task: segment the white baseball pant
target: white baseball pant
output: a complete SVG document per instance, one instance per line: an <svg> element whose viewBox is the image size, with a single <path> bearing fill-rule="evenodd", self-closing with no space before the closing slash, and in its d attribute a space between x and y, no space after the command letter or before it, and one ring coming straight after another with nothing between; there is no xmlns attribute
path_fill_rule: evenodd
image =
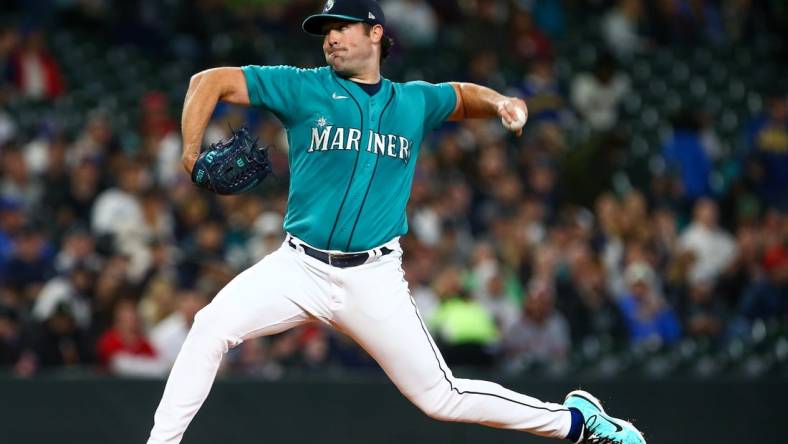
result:
<svg viewBox="0 0 788 444"><path fill-rule="evenodd" d="M544 402L509 390L492 382L455 378L443 359L419 314L408 288L401 265L402 251L397 238L386 244L393 252L382 257L378 252L365 264L348 268L333 267L305 254L298 239L292 238L298 249L294 249L285 242L280 248L237 276L220 291L211 303L200 311L171 371L160 403L156 412L148 444L179 444L187 427L207 397L224 353L248 339L278 333L308 322L319 320L350 336L374 358L403 395L429 416L437 420L476 423L493 427L523 431L546 437L565 438L571 427L571 415L563 405Z"/></svg>

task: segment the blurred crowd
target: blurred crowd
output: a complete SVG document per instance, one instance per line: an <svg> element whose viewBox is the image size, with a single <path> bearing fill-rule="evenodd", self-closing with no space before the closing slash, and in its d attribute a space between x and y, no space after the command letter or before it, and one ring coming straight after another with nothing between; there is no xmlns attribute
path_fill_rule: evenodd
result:
<svg viewBox="0 0 788 444"><path fill-rule="evenodd" d="M715 136L715 120L687 109L677 112L646 179L628 180L621 172L631 154L632 135L621 129L620 108L633 87L621 63L664 46L745 44L760 34L777 35L787 29L783 2L717 1L387 0L382 3L398 47L390 63L408 67L408 51L451 42L469 55L451 79L477 82L526 99L531 114L523 137L513 138L494 120L446 124L429 137L419 158L409 206L410 233L402 239L405 273L415 300L449 363L518 372L533 366L569 363L574 352L592 342L614 349L671 347L689 338L720 345L748 338L755 323L787 327L788 303L788 93L774 88L765 91L766 105L741 128L746 152L733 153ZM275 177L245 196L217 197L194 188L180 163L180 105L158 90L141 93L133 146L120 136L107 110L89 108L78 131L59 131L56 116L31 134L23 130L5 104L21 100L54 104L75 85L66 82L57 55L47 49L47 30L55 27L92 27L112 45L135 45L153 56L192 59L197 65L320 62L317 40L310 55L274 48L265 43L293 30L302 18L319 7L314 1L231 1L11 2L0 33L0 367L23 377L47 370L89 367L109 374L162 377L172 364L196 314L233 276L281 245L288 184L287 145L281 125L267 112L219 106L204 139L215 142L246 120L272 147ZM223 372L276 378L289 369L375 368L375 363L347 338L317 323L272 337L250 340L229 352ZM556 45L585 17L594 17L603 48L589 71L573 73L569 82L560 82L555 71ZM736 166L727 187L714 186L714 170L723 161ZM213 31L235 22L234 45L212 39ZM52 3L34 22L26 9ZM514 67L514 76L503 76L503 65Z"/></svg>

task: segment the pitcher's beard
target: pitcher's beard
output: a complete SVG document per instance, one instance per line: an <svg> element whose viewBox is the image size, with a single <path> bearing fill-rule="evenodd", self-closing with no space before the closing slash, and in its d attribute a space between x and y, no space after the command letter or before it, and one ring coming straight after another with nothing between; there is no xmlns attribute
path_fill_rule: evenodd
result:
<svg viewBox="0 0 788 444"><path fill-rule="evenodd" d="M356 74L356 70L352 69L347 62L347 60L341 57L337 57L337 55L331 56L326 53L326 61L327 63L337 75L344 78L348 78L352 77Z"/></svg>
<svg viewBox="0 0 788 444"><path fill-rule="evenodd" d="M343 78L349 78L354 76L355 72L351 70L346 67L342 68L337 66L337 65L329 63L329 64L335 73L339 76Z"/></svg>

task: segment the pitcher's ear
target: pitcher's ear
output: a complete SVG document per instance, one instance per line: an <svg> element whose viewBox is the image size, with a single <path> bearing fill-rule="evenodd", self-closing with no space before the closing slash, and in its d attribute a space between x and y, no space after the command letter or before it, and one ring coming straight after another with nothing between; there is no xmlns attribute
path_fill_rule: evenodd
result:
<svg viewBox="0 0 788 444"><path fill-rule="evenodd" d="M373 25L370 31L370 36L373 42L374 43L378 43L382 40L384 33L384 31L382 25L378 24L374 25Z"/></svg>

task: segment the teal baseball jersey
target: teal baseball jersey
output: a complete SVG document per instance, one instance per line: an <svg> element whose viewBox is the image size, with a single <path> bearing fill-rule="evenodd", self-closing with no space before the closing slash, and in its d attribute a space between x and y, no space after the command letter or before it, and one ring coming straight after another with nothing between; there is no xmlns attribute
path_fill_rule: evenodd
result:
<svg viewBox="0 0 788 444"><path fill-rule="evenodd" d="M422 142L426 135L450 116L456 105L456 93L449 83L435 84L420 82L396 83L383 78L380 90L371 97L355 83L338 76L330 67L303 69L285 66L244 66L243 70L247 84L251 105L268 109L282 122L287 132L291 178L284 230L317 248L349 252L371 249L407 232L406 205L410 195L415 166Z"/></svg>

